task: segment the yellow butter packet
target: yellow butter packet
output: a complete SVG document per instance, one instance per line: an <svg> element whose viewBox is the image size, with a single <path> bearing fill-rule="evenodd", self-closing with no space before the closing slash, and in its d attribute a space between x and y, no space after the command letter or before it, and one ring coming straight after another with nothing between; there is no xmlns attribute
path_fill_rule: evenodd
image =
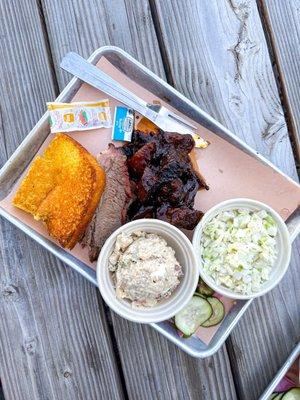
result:
<svg viewBox="0 0 300 400"><path fill-rule="evenodd" d="M49 114L49 120L50 128L52 133L85 130L95 129L103 127L108 128L112 126L110 108L108 99L104 99L96 102L76 102L70 103L48 102L47 106Z"/></svg>

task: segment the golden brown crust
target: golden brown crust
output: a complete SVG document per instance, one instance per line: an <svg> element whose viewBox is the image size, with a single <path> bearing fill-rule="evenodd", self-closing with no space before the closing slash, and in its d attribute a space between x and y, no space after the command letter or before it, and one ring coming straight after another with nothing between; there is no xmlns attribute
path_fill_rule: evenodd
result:
<svg viewBox="0 0 300 400"><path fill-rule="evenodd" d="M26 176L23 180L13 200L14 205L32 214L34 218L45 222L49 233L53 237L64 247L72 249L83 234L96 209L105 186L105 172L90 153L72 138L64 134L57 134L41 156L38 156L32 163Z"/></svg>
<svg viewBox="0 0 300 400"><path fill-rule="evenodd" d="M105 172L99 165L95 158L87 152L88 159L89 157L90 162L94 167L94 183L92 192L90 194L90 199L88 208L85 211L83 217L81 221L69 242L66 248L73 248L83 235L85 231L95 212L101 197L104 191L106 180Z"/></svg>

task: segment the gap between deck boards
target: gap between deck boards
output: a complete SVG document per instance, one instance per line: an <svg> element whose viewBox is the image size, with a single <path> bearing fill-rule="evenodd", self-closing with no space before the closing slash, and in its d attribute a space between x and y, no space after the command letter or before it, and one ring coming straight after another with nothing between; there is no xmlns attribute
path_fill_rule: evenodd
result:
<svg viewBox="0 0 300 400"><path fill-rule="evenodd" d="M5 399L4 395L1 380L0 382L0 400L5 400Z"/></svg>
<svg viewBox="0 0 300 400"><path fill-rule="evenodd" d="M44 41L47 54L50 67L51 75L53 83L55 94L57 98L60 93L57 77L55 71L54 62L54 58L52 52L47 29L44 13L43 6L41 0L36 0L37 5L39 12L40 22L42 30L43 35L43 39Z"/></svg>
<svg viewBox="0 0 300 400"><path fill-rule="evenodd" d="M165 73L167 83L174 87L175 86L175 82L167 54L166 48L158 16L155 0L148 0L152 19L155 32L158 42L159 49L161 56Z"/></svg>
<svg viewBox="0 0 300 400"><path fill-rule="evenodd" d="M261 20L271 61L278 90L285 119L287 125L293 153L299 179L300 179L300 149L297 145L296 135L297 135L296 127L294 119L289 100L288 99L285 81L284 76L276 49L273 32L269 15L267 8L265 4L265 0L257 0L257 6Z"/></svg>

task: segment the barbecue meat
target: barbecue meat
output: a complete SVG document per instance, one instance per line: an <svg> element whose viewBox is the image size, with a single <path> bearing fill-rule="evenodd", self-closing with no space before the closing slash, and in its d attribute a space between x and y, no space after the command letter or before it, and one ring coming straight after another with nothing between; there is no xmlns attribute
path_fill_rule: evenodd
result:
<svg viewBox="0 0 300 400"><path fill-rule="evenodd" d="M126 222L127 210L132 197L131 188L127 165L127 159L121 148L115 148L114 144L109 144L108 149L101 153L97 158L98 162L105 171L106 175L106 183L105 190L100 203L88 227L82 240L82 246L89 246L89 257L91 261L97 260L101 248L106 240L112 232Z"/></svg>
<svg viewBox="0 0 300 400"><path fill-rule="evenodd" d="M157 190L160 184L159 179L159 173L156 167L152 167L151 165L146 167L144 172L140 180L137 182L136 187L136 196L140 202L145 203L149 202L153 203L154 199L155 199Z"/></svg>
<svg viewBox="0 0 300 400"><path fill-rule="evenodd" d="M126 156L131 181L134 188L134 199L129 208L127 220L132 220L140 218L158 218L169 222L179 227L187 229L193 229L203 215L201 212L193 209L194 199L199 189L209 187L194 169L189 155L195 144L191 135L184 135L160 131L156 133L145 133L137 130L133 132L132 142L123 146L123 151Z"/></svg>
<svg viewBox="0 0 300 400"><path fill-rule="evenodd" d="M158 203L169 203L175 205L182 204L186 195L184 191L184 184L180 178L175 178L175 179L169 182L163 183L160 186L158 191L157 192L157 197Z"/></svg>
<svg viewBox="0 0 300 400"><path fill-rule="evenodd" d="M170 223L180 228L190 230L194 229L197 224L204 214L201 211L186 207L187 206L176 207L172 207L167 204L165 204L156 210L156 218Z"/></svg>
<svg viewBox="0 0 300 400"><path fill-rule="evenodd" d="M130 173L136 178L140 178L143 174L146 167L150 162L156 149L156 145L153 141L152 143L148 143L143 146L143 147L136 151L136 153L132 155L128 161L128 165Z"/></svg>

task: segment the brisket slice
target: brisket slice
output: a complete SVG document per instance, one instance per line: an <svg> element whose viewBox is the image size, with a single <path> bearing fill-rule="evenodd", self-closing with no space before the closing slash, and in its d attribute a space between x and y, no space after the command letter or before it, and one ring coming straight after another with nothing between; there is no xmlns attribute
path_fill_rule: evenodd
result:
<svg viewBox="0 0 300 400"><path fill-rule="evenodd" d="M105 189L97 209L82 239L82 246L89 246L89 257L91 261L96 261L104 243L109 236L126 221L127 210L132 197L128 172L127 163L127 159L123 152L120 148L116 148L113 144L109 144L108 149L99 154L97 158L98 162L103 168L106 174L106 184Z"/></svg>

